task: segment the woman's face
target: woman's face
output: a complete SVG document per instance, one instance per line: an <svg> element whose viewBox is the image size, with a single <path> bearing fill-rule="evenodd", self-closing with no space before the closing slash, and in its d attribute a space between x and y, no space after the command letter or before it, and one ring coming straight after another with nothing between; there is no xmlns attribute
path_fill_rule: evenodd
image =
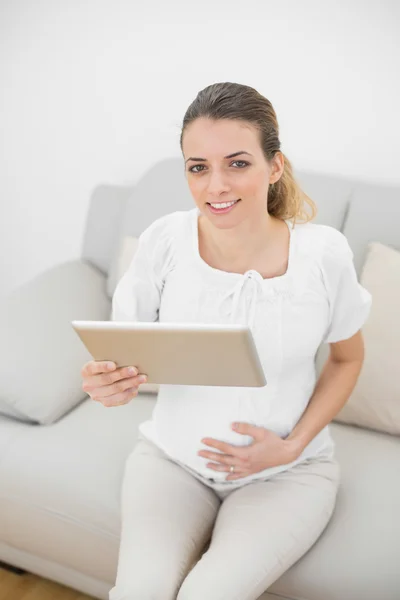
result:
<svg viewBox="0 0 400 600"><path fill-rule="evenodd" d="M267 209L268 185L278 180L283 172L283 156L279 151L270 164L264 157L259 140L259 133L252 124L239 121L225 120L214 121L207 118L199 118L190 124L184 132L182 143L186 176L191 193L199 210L217 227L229 228L246 219L256 220L262 217ZM223 209L220 204L234 202L236 203Z"/></svg>

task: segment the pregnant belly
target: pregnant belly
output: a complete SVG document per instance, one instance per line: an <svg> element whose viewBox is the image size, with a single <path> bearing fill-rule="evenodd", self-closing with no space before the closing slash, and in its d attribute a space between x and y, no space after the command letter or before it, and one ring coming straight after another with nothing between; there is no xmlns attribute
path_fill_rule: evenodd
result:
<svg viewBox="0 0 400 600"><path fill-rule="evenodd" d="M263 388L224 388L201 386L184 386L162 385L153 414L153 420L157 438L169 455L197 470L201 467L204 471L205 459L196 455L198 451L207 447L200 441L205 437L214 439L238 446L246 446L252 443L253 437L240 434L232 430L232 425L236 420L270 428L279 434L279 423L273 419L271 412L272 404L272 386Z"/></svg>

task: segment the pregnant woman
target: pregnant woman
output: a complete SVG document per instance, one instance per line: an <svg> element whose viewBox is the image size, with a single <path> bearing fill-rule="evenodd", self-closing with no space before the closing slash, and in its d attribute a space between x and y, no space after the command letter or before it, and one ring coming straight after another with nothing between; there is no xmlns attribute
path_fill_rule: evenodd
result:
<svg viewBox="0 0 400 600"><path fill-rule="evenodd" d="M170 213L152 223L141 235L137 251L113 296L114 320L207 323L238 323L250 326L268 383L262 388L161 385L152 418L140 424L139 440L126 461L122 492L122 526L117 577L109 600L255 600L317 541L333 514L340 476L328 425L349 398L361 370L364 354L361 329L369 314L372 296L357 281L352 252L344 235L332 227L312 223L316 207L295 182L290 162L280 149L278 121L270 101L249 86L229 82L212 84L199 92L184 116L180 142L187 182L194 201L193 209ZM82 367L83 386L93 399L111 407L125 404L137 396L140 374L95 360ZM317 381L314 358L321 343L329 344L330 354Z"/></svg>

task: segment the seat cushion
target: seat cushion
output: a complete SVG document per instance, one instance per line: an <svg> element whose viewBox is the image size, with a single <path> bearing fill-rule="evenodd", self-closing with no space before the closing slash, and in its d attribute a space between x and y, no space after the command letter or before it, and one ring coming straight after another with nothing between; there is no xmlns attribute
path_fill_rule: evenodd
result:
<svg viewBox="0 0 400 600"><path fill-rule="evenodd" d="M399 476L400 454L400 438L339 423L332 423L330 427L336 446L336 455L340 464L342 474L335 512L325 531L314 546L270 588L270 592L290 598L301 600L398 600L400 596L400 572L399 568L400 546L400 480Z"/></svg>
<svg viewBox="0 0 400 600"><path fill-rule="evenodd" d="M0 465L0 539L13 547L66 566L95 579L113 584L117 568L120 528L120 497L125 461L136 443L139 423L149 418L155 403L154 395L143 396L124 406L109 409L88 399L53 425L43 426L15 423L4 417L0 419L1 460ZM343 424L333 423L331 429L343 475L335 512L324 533L306 555L286 572L260 599L266 600L274 596L297 600L397 600L400 587L398 560L400 553L400 521L397 513L400 502L400 485L398 476L400 460L400 438Z"/></svg>
<svg viewBox="0 0 400 600"><path fill-rule="evenodd" d="M108 408L88 398L57 422L47 426L23 423L0 416L0 540L13 547L111 584L115 581L120 533L120 496L125 460L135 445L139 423L150 418L155 396L143 396L124 406Z"/></svg>

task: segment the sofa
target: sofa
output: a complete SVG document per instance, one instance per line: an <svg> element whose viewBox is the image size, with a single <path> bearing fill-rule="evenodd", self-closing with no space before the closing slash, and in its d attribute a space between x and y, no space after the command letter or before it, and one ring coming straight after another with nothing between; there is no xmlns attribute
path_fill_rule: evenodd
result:
<svg viewBox="0 0 400 600"><path fill-rule="evenodd" d="M136 443L139 423L148 419L157 400L157 386L142 389L138 397L126 405L109 409L89 398L82 390L80 369L90 356L70 324L73 319L106 320L110 319L112 293L121 274L121 252L127 239L135 239L152 221L172 211L191 209L194 205L187 186L180 158L168 158L153 165L133 186L99 185L90 198L80 256L43 272L1 300L0 381L0 561L18 573L31 572L100 599L106 600L116 578L120 533L120 494L125 462ZM353 251L357 275L373 295L373 307L365 331L366 361L351 400L330 425L343 477L332 519L313 547L258 599L270 600L400 600L400 389L397 376L400 370L400 269L400 188L347 179L336 176L295 170L295 175L305 193L313 199L319 210L314 222L333 226L345 234ZM316 357L316 370L321 369L330 349L322 345Z"/></svg>

